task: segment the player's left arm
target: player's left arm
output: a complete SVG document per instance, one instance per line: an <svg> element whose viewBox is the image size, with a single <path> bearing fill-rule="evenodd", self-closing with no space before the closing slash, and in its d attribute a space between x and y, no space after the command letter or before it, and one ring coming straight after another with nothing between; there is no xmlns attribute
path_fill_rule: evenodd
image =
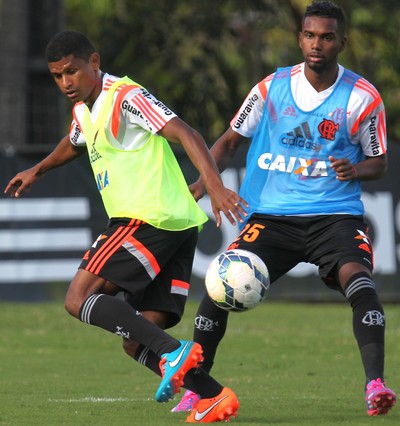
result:
<svg viewBox="0 0 400 426"><path fill-rule="evenodd" d="M179 143L183 146L189 158L200 174L211 200L214 215L217 221L217 226L220 226L221 222L220 212L221 210L232 224L236 224L235 217L238 222L243 222L243 217L246 213L242 205L247 206L247 203L235 192L229 189L224 186L216 164L202 136L195 130L178 117L173 117L159 132L164 138L172 142Z"/></svg>
<svg viewBox="0 0 400 426"><path fill-rule="evenodd" d="M356 164L352 164L348 158L337 159L332 156L328 157L331 163L331 167L336 173L336 178L341 181L358 180L371 180L378 179L386 174L387 166L387 154L383 154L375 157L366 157L366 159Z"/></svg>
<svg viewBox="0 0 400 426"><path fill-rule="evenodd" d="M357 83L350 99L352 113L347 124L350 130L350 138L355 144L360 146L364 154L364 160L354 164L347 158L339 158L329 157L331 167L336 173L337 179L342 181L357 180L373 180L381 178L387 172L387 154L386 156L387 144L386 121L384 104L380 95L374 86L364 79L360 79Z"/></svg>

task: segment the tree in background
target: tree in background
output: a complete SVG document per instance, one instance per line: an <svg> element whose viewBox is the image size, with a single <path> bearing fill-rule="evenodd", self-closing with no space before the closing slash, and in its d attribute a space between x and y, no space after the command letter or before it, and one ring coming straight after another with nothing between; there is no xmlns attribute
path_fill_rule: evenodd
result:
<svg viewBox="0 0 400 426"><path fill-rule="evenodd" d="M309 0L213 0L193 1L171 0L148 0L144 2L125 0L65 0L67 27L87 33L96 43L102 54L102 59L106 69L118 75L128 74L142 83L200 132L212 143L223 131L251 87L278 66L290 65L302 60L297 40L301 16ZM383 96L387 110L389 140L400 141L400 124L397 119L400 113L400 4L395 0L380 2L367 0L337 1L347 13L349 45L341 58L343 65L355 70L374 83Z"/></svg>

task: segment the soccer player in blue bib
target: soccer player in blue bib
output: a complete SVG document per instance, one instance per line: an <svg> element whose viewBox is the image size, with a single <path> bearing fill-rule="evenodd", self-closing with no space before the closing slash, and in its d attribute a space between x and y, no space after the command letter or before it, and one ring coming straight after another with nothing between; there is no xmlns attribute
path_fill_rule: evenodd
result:
<svg viewBox="0 0 400 426"><path fill-rule="evenodd" d="M308 6L303 17L299 43L305 62L292 66L278 69L255 86L246 98L227 131L217 140L211 150L221 171L225 168L240 143L248 137L252 140L247 154L246 173L239 195L248 202L249 207L238 204L237 209L247 213L240 235L228 248L248 250L258 255L267 265L272 283L301 262L307 262L317 266L322 280L327 286L342 293L353 309L353 328L360 352L366 378L366 402L368 415L385 415L396 402L396 394L386 386L384 380L384 349L385 317L372 276L373 266L373 251L364 217L364 208L361 199L361 181L377 179L384 175L387 167L385 110L381 97L375 87L362 77L338 64L338 57L346 45L345 18L341 9L329 1L319 1ZM206 294L200 305L195 323L194 340L202 344L205 359L202 367L210 372L218 345L226 330L228 312L219 309ZM188 391L173 411L189 410L199 396ZM200 178L192 187L192 192L198 200L204 193L204 187ZM202 319L213 327L201 327Z"/></svg>

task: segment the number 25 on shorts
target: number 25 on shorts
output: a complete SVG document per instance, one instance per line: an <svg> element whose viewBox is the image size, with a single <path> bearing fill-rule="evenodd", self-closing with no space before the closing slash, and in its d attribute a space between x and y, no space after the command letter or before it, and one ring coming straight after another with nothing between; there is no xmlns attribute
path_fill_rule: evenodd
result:
<svg viewBox="0 0 400 426"><path fill-rule="evenodd" d="M244 241L249 242L253 242L257 239L259 235L261 230L265 229L265 225L254 223L256 224L247 224L243 230L239 235L235 241L241 239Z"/></svg>

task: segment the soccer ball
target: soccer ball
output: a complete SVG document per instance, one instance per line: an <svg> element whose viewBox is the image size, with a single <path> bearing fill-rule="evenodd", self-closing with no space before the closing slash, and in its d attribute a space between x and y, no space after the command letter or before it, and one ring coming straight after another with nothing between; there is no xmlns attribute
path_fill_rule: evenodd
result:
<svg viewBox="0 0 400 426"><path fill-rule="evenodd" d="M225 310L237 312L246 311L252 309L265 299L270 284L269 273L267 268L263 261L255 254L245 250L236 249L230 250L218 255L211 263L206 273L205 282L207 293L216 305Z"/></svg>

